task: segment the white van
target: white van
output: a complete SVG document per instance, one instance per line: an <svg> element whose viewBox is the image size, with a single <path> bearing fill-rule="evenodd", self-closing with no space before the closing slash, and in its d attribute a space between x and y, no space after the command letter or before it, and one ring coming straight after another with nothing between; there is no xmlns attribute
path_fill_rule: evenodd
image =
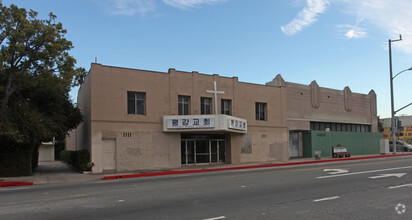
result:
<svg viewBox="0 0 412 220"><path fill-rule="evenodd" d="M400 141L396 141L396 150L399 152L405 152L412 151L412 146L403 141L399 140ZM389 142L389 145L390 151L393 151L393 143L391 139Z"/></svg>

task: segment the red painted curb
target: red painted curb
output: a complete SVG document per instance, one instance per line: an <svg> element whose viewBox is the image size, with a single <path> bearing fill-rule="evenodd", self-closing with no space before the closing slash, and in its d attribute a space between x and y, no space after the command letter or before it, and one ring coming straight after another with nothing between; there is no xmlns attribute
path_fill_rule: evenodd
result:
<svg viewBox="0 0 412 220"><path fill-rule="evenodd" d="M146 177L159 176L179 174L199 173L206 172L226 171L231 170L251 169L258 168L277 167L297 165L311 164L320 163L343 161L357 160L366 159L371 159L389 157L405 156L409 156L412 154L398 154L394 155L382 155L372 156L349 158L330 159L326 160L317 160L311 161L295 162L276 164L250 165L252 166L227 167L219 168L202 169L188 170L184 170L166 171L149 173L129 174L121 175L107 176L102 178L101 180L109 180L120 179L131 178Z"/></svg>
<svg viewBox="0 0 412 220"><path fill-rule="evenodd" d="M33 185L33 182L19 182L15 181L17 182L2 182L0 183L0 187L6 187L21 186Z"/></svg>

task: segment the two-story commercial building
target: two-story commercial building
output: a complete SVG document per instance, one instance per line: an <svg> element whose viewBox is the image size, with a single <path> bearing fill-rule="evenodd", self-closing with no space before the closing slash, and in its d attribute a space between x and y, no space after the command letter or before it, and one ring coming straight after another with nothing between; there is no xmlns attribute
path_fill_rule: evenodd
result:
<svg viewBox="0 0 412 220"><path fill-rule="evenodd" d="M348 88L343 91L321 88L313 83L308 86L284 82L280 75L267 85L262 85L240 82L237 77L222 77L216 74L212 75L200 74L196 72L184 72L171 69L167 72L161 72L115 67L93 63L89 72L78 93L78 103L85 120L66 140L66 150L88 149L91 154L91 160L94 164L93 172L122 171L173 168L192 165L221 163L240 164L238 163L285 161L295 157L311 157L318 144L322 143L326 148L337 141L346 140L338 137L326 144L316 131L324 132L326 128L335 135L344 131L347 140L361 133L370 133L376 129L376 95L372 92L367 95L352 93ZM363 150L363 146L355 148Z"/></svg>
<svg viewBox="0 0 412 220"><path fill-rule="evenodd" d="M67 150L88 149L91 153L91 160L94 164L93 172L172 168L180 167L184 165L218 163L238 163L283 160L288 160L288 136L286 118L285 88L239 82L237 77L229 78L216 75L207 75L194 72L182 72L171 68L167 73L123 68L93 64L78 94L78 104L86 120L67 139Z"/></svg>

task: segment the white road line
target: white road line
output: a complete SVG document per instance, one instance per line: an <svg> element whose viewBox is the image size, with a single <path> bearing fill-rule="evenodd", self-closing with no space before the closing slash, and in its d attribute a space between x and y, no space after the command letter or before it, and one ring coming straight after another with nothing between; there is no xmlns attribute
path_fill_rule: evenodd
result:
<svg viewBox="0 0 412 220"><path fill-rule="evenodd" d="M205 219L203 220L215 220L224 219L227 217L223 216L219 216L221 217L217 217Z"/></svg>
<svg viewBox="0 0 412 220"><path fill-rule="evenodd" d="M390 177L396 177L400 178L408 173L395 173L393 174L379 174L378 176L368 177L371 179L376 179Z"/></svg>
<svg viewBox="0 0 412 220"><path fill-rule="evenodd" d="M332 200L340 198L339 196L333 196L335 197L330 197L314 200L312 201L314 202L318 202Z"/></svg>
<svg viewBox="0 0 412 220"><path fill-rule="evenodd" d="M4 189L0 188L0 191L13 191L20 190L31 189L31 187L12 187L8 188L2 188Z"/></svg>
<svg viewBox="0 0 412 220"><path fill-rule="evenodd" d="M325 169L322 171L326 172L330 172L328 174L334 175L337 174L348 173L349 171L345 169Z"/></svg>
<svg viewBox="0 0 412 220"><path fill-rule="evenodd" d="M393 189L405 187L412 187L412 184L403 184L405 185L401 185L388 187L389 189Z"/></svg>
<svg viewBox="0 0 412 220"><path fill-rule="evenodd" d="M334 175L324 176L316 177L320 179L326 178L329 178L345 176L355 175L362 174L371 173L387 171L396 170L412 168L412 166L408 166L404 167L390 168L387 169L375 170L374 170L359 172L350 173L340 174Z"/></svg>

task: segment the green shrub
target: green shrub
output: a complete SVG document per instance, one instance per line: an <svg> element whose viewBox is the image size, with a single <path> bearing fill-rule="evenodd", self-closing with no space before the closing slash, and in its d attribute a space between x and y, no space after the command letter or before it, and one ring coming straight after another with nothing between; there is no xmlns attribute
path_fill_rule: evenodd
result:
<svg viewBox="0 0 412 220"><path fill-rule="evenodd" d="M12 149L0 149L0 177L9 177L28 176L32 176L32 156L33 150L29 147L17 147Z"/></svg>
<svg viewBox="0 0 412 220"><path fill-rule="evenodd" d="M81 150L77 151L61 151L60 154L60 159L65 162L80 170L85 171L91 170L90 169L88 166L88 165L90 161L90 155L88 151L86 150Z"/></svg>
<svg viewBox="0 0 412 220"><path fill-rule="evenodd" d="M72 151L61 151L60 154L60 159L64 162L70 164L71 164L71 156L70 156Z"/></svg>
<svg viewBox="0 0 412 220"><path fill-rule="evenodd" d="M81 170L86 171L91 170L88 168L88 164L90 161L90 155L88 151L86 150L79 150L81 151L77 151L76 159L77 164L77 168L79 168Z"/></svg>
<svg viewBox="0 0 412 220"><path fill-rule="evenodd" d="M33 172L35 169L36 168L38 167L39 151L39 146L35 146L37 147L34 147L32 154L32 159L31 164Z"/></svg>

